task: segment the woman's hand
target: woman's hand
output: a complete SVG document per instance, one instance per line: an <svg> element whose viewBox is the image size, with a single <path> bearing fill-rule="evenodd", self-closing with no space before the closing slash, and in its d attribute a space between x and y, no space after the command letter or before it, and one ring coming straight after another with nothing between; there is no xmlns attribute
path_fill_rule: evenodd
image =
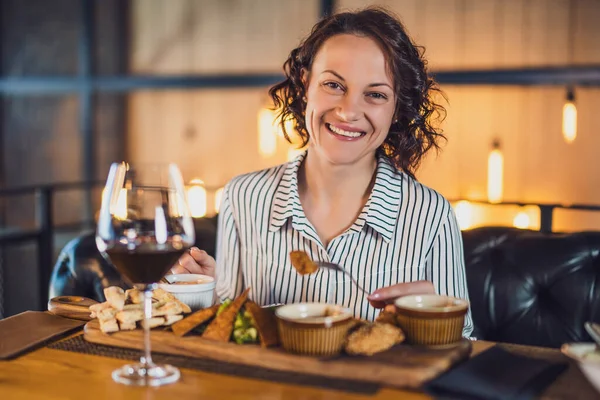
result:
<svg viewBox="0 0 600 400"><path fill-rule="evenodd" d="M405 283L401 283L378 289L372 293L367 298L373 307L378 308L383 308L387 305L394 302L394 299L408 295L421 294L435 294L435 290L432 282L424 280L422 281L418 281Z"/></svg>
<svg viewBox="0 0 600 400"><path fill-rule="evenodd" d="M209 255L204 251L199 249L196 247L192 247L189 251L185 253L171 269L171 273L176 274L184 274L188 273L208 275L208 276L215 277L216 262L214 258Z"/></svg>

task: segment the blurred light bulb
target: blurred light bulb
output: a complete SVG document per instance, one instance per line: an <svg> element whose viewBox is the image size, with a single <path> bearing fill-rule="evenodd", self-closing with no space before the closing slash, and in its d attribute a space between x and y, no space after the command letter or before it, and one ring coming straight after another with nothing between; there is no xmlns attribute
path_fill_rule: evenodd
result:
<svg viewBox="0 0 600 400"><path fill-rule="evenodd" d="M521 229L528 229L530 226L530 219L529 215L525 212L524 211L520 211L515 217L513 221L513 225L518 228Z"/></svg>
<svg viewBox="0 0 600 400"><path fill-rule="evenodd" d="M471 203L462 199L461 201L457 202L454 208L456 217L459 225L460 229L463 230L469 229L472 225L473 211L473 207Z"/></svg>
<svg viewBox="0 0 600 400"><path fill-rule="evenodd" d="M572 143L576 139L577 131L577 109L575 105L574 98L574 92L570 89L567 94L567 100L563 107L562 130L563 135L564 139L567 143Z"/></svg>
<svg viewBox="0 0 600 400"><path fill-rule="evenodd" d="M128 192L126 188L122 188L119 193L117 202L111 208L111 214L113 214L115 218L120 219L118 220L123 220L127 219L128 209L127 196Z"/></svg>
<svg viewBox="0 0 600 400"><path fill-rule="evenodd" d="M194 218L200 218L205 216L207 211L207 195L203 180L197 179L193 179L190 183L190 185L187 190L188 203L191 215Z"/></svg>
<svg viewBox="0 0 600 400"><path fill-rule="evenodd" d="M502 201L503 195L503 156L498 141L494 141L493 148L488 157L488 170L487 191L488 201L492 203L498 203Z"/></svg>
<svg viewBox="0 0 600 400"><path fill-rule="evenodd" d="M258 151L261 157L265 157L265 158L273 156L276 152L277 138L278 130L276 120L277 113L273 110L264 108L258 112Z"/></svg>

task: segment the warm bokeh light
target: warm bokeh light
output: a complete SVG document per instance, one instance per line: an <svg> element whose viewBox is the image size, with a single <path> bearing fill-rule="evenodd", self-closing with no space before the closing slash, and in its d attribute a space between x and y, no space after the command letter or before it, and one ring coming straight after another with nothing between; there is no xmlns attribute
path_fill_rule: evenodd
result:
<svg viewBox="0 0 600 400"><path fill-rule="evenodd" d="M530 223L531 223L529 215L524 211L520 211L515 217L513 221L513 225L518 228L521 229L526 229L530 228Z"/></svg>
<svg viewBox="0 0 600 400"><path fill-rule="evenodd" d="M460 229L463 230L469 229L472 225L473 211L473 207L471 203L467 201L463 200L457 202L454 207L455 213Z"/></svg>
<svg viewBox="0 0 600 400"><path fill-rule="evenodd" d="M223 187L218 189L217 190L215 193L215 200L214 207L215 213L219 213L220 208L222 200L222 197L224 189Z"/></svg>
<svg viewBox="0 0 600 400"><path fill-rule="evenodd" d="M294 147L290 147L288 150L287 159L288 161L292 161L293 160L301 153L305 150L305 148L301 148L299 149Z"/></svg>
<svg viewBox="0 0 600 400"><path fill-rule="evenodd" d="M574 103L570 101L566 102L563 107L562 131L564 139L567 143L572 143L576 139L577 131L577 111L576 107Z"/></svg>
<svg viewBox="0 0 600 400"><path fill-rule="evenodd" d="M503 195L503 155L498 145L494 147L490 153L488 159L488 167L487 190L488 201L492 203L498 203L502 201Z"/></svg>
<svg viewBox="0 0 600 400"><path fill-rule="evenodd" d="M277 143L278 127L276 121L277 112L267 108L262 108L258 114L258 151L261 157L267 158L272 156L276 153Z"/></svg>
<svg viewBox="0 0 600 400"><path fill-rule="evenodd" d="M128 206L127 199L127 195L128 191L124 187L120 191L116 204L111 204L111 209L110 211L113 216L118 219L123 220L127 219Z"/></svg>
<svg viewBox="0 0 600 400"><path fill-rule="evenodd" d="M188 204L190 209L191 216L194 218L200 218L206 216L207 208L207 195L203 180L197 179L193 179L187 189Z"/></svg>

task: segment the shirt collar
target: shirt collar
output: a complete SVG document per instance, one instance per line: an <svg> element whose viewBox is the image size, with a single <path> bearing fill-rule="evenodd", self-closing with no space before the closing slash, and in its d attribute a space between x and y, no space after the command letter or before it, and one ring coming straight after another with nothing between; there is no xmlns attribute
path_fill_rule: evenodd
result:
<svg viewBox="0 0 600 400"><path fill-rule="evenodd" d="M372 192L361 214L366 224L376 231L388 242L392 239L396 227L402 192L402 183L403 175L382 156L378 157L375 180ZM273 200L273 206L270 218L269 231L275 231L282 227L290 217L296 219L305 218L300 202L298 190L298 170L307 155L305 151L292 161L287 163Z"/></svg>
<svg viewBox="0 0 600 400"><path fill-rule="evenodd" d="M306 151L297 156L295 159L285 164L283 174L276 191L273 201L273 205L270 216L269 231L275 231L282 227L290 217L304 215L301 206L298 189L298 170L306 155Z"/></svg>

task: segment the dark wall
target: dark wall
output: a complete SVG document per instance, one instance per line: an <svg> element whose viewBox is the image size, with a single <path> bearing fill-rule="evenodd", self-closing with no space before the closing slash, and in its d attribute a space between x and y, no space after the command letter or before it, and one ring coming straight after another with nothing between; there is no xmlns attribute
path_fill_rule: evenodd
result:
<svg viewBox="0 0 600 400"><path fill-rule="evenodd" d="M0 105L0 189L32 185L82 181L86 178L80 118L81 106L79 92L61 94L40 93L24 94L3 93ZM83 0L1 0L0 5L0 64L2 77L76 77L80 70L80 42L83 30L82 15ZM4 286L4 295L0 292L0 318L28 309L36 309L39 302L37 287L37 246L33 243L0 247L0 286ZM125 50L124 2L117 0L91 1L93 8L93 33L92 64L93 73L107 75L123 73L126 67ZM122 94L95 94L93 98L94 154L94 179L104 179L111 161L122 160L125 130L124 125L125 102ZM28 195L0 199L0 230L36 227L34 197ZM84 217L86 197L80 189L60 193L55 197L53 216L57 225L81 221ZM57 252L68 238L59 235L55 247Z"/></svg>

